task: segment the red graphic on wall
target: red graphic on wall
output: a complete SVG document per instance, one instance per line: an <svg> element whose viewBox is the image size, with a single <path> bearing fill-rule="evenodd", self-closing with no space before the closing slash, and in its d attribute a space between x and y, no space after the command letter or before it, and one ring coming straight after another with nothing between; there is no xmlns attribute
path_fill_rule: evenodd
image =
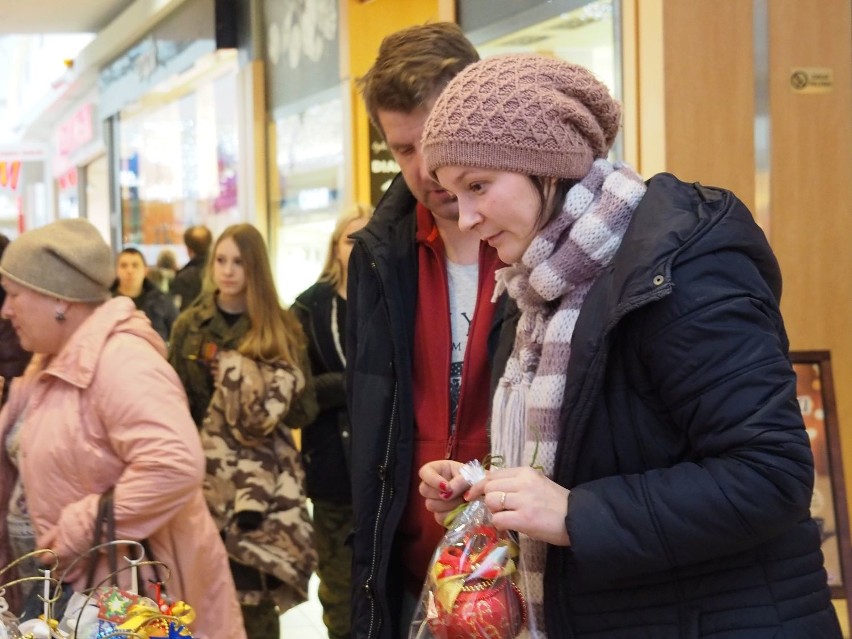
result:
<svg viewBox="0 0 852 639"><path fill-rule="evenodd" d="M0 188L7 189L13 191L17 190L21 166L21 161L0 161Z"/></svg>

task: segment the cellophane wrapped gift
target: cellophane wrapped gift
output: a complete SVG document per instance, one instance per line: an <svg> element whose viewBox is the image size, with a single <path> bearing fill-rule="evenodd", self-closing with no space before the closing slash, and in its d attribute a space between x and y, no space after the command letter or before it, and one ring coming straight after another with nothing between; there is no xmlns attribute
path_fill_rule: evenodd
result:
<svg viewBox="0 0 852 639"><path fill-rule="evenodd" d="M526 606L520 590L516 584L518 547L509 533L497 530L493 525L490 512L481 497L459 509L447 524L448 529L432 556L418 607L409 632L409 639L510 639L518 636L526 621Z"/></svg>

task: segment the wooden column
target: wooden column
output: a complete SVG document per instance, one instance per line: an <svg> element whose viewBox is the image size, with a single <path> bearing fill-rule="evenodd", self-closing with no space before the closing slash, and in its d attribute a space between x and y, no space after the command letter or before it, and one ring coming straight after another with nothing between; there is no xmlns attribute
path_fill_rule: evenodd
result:
<svg viewBox="0 0 852 639"><path fill-rule="evenodd" d="M852 100L852 9L848 0L822 0L818 3L804 3L793 0L770 0L769 7L771 159L770 172L770 241L780 261L784 278L783 311L792 347L797 350L828 349L831 353L848 498L852 496ZM796 91L791 82L794 71L804 69L829 70L833 84L821 92ZM837 605L847 638L850 634L845 606ZM849 545L840 552L852 553Z"/></svg>
<svg viewBox="0 0 852 639"><path fill-rule="evenodd" d="M852 9L848 0L822 0L818 3L795 0L623 0L625 94L636 102L626 105L628 120L637 123L636 130L625 130L627 158L646 176L665 170L685 179L726 187L737 193L758 217L780 261L784 281L782 309L793 350L831 350L846 476L846 492L852 502L852 279L852 90ZM792 73L800 68L830 73L830 86L819 92L796 91L791 84ZM848 638L847 607L839 602L838 610Z"/></svg>
<svg viewBox="0 0 852 639"><path fill-rule="evenodd" d="M366 73L375 60L382 39L387 35L405 27L443 20L453 20L447 0L420 0L416 3L409 0L343 0L347 3L348 35L348 65L352 112L352 147L355 160L353 164L354 176L354 200L364 202L370 202L369 131L369 121L363 101L355 85L355 79Z"/></svg>

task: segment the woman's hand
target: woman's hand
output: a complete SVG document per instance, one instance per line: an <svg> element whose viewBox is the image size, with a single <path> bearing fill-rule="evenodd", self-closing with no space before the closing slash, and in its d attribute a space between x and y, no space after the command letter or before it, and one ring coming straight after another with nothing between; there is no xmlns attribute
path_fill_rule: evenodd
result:
<svg viewBox="0 0 852 639"><path fill-rule="evenodd" d="M442 525L448 513L464 502L462 495L470 486L466 480L458 473L463 463L452 460L437 460L423 465L419 471L420 483L419 492L424 497L427 510L433 513L437 522Z"/></svg>
<svg viewBox="0 0 852 639"><path fill-rule="evenodd" d="M473 486L465 497L472 500L484 495L486 505L491 512L494 525L500 530L513 530L525 534L534 539L558 546L570 546L570 540L565 524L569 490L550 480L541 472L530 467L489 470L485 480Z"/></svg>

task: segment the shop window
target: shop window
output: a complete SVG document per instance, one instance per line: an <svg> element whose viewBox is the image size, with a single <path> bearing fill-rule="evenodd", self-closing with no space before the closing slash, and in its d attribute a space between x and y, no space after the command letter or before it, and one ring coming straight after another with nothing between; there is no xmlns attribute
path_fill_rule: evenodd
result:
<svg viewBox="0 0 852 639"><path fill-rule="evenodd" d="M227 59L199 65L185 77L176 77L156 88L131 107L124 109L119 116L119 144L121 204L121 243L138 247L144 253L149 264L153 264L162 249L175 250L181 264L188 259L182 237L187 226L202 224L208 226L215 236L229 225L243 221L238 206L238 87L236 65L233 59Z"/></svg>
<svg viewBox="0 0 852 639"><path fill-rule="evenodd" d="M327 91L309 105L289 110L281 109L273 115L274 144L277 173L273 177L270 227L274 235L273 241L276 284L282 300L288 304L300 293L316 281L322 267L330 236L341 207L343 183L344 148L343 109L340 87Z"/></svg>

